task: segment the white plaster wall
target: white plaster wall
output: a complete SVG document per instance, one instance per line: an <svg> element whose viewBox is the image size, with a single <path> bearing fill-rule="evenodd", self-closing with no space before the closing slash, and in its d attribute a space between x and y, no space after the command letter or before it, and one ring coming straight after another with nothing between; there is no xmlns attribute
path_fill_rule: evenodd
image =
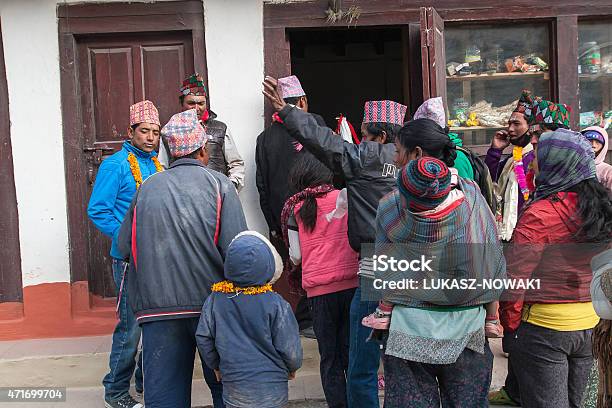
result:
<svg viewBox="0 0 612 408"><path fill-rule="evenodd" d="M205 32L209 87L211 95L211 107L228 126L240 152L245 161L246 171L245 187L240 194L249 228L267 233L267 227L259 206L259 200L255 182L255 152L256 138L263 129L264 102L262 92L262 84L264 73L263 36L263 0L204 0Z"/></svg>
<svg viewBox="0 0 612 408"><path fill-rule="evenodd" d="M14 168L18 207L23 281L23 286L45 283L70 281L68 226L63 147L57 16L56 7L57 3L95 2L99 0L0 0L0 13L8 86ZM204 0L206 49L212 108L228 126L246 163L246 185L240 196L250 228L265 232L267 228L260 210L258 195L255 184L255 139L263 128L263 98L261 92L264 62L263 57L263 0ZM110 3L126 0L105 0Z"/></svg>
<svg viewBox="0 0 612 408"><path fill-rule="evenodd" d="M1 0L0 10L9 96L9 107L16 192L18 206L23 282L24 286L48 282L68 282L70 278L68 248L67 214L62 135L58 38L55 0Z"/></svg>

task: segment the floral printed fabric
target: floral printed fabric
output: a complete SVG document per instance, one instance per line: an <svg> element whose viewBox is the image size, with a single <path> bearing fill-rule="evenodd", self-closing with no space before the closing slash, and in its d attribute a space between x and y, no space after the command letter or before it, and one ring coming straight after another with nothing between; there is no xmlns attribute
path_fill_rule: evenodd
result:
<svg viewBox="0 0 612 408"><path fill-rule="evenodd" d="M207 139L207 136L204 129L200 123L197 114L196 109L191 109L174 115L162 129L162 136L167 142L170 153L173 157L181 157L189 154L193 152L204 145Z"/></svg>
<svg viewBox="0 0 612 408"><path fill-rule="evenodd" d="M440 127L445 128L446 126L446 118L445 111L442 98L440 96L435 98L431 98L427 100L421 104L415 113L413 118L414 120L424 118L432 120L437 123Z"/></svg>
<svg viewBox="0 0 612 408"><path fill-rule="evenodd" d="M151 101L145 100L130 106L130 126L141 123L148 123L155 124L160 126L159 114L157 109Z"/></svg>

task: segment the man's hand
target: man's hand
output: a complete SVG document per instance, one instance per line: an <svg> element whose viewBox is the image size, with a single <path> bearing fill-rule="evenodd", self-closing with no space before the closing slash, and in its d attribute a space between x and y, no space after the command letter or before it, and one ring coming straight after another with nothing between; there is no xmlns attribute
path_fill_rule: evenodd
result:
<svg viewBox="0 0 612 408"><path fill-rule="evenodd" d="M217 381L220 382L222 381L222 377L220 371L218 369L214 369L214 371Z"/></svg>
<svg viewBox="0 0 612 408"><path fill-rule="evenodd" d="M290 380L294 380L296 377L296 372L290 372L288 375L288 379Z"/></svg>
<svg viewBox="0 0 612 408"><path fill-rule="evenodd" d="M500 130L496 132L494 137L491 143L491 147L498 149L503 150L510 145L510 138L508 132L505 130Z"/></svg>
<svg viewBox="0 0 612 408"><path fill-rule="evenodd" d="M266 76L262 86L264 86L263 93L273 107L277 112L283 109L286 104L280 95L278 91L278 84L277 80L269 76Z"/></svg>

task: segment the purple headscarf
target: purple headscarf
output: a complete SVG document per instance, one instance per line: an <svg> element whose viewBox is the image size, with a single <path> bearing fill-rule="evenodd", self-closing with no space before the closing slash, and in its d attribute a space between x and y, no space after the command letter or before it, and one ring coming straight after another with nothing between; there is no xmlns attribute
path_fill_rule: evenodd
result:
<svg viewBox="0 0 612 408"><path fill-rule="evenodd" d="M591 145L580 133L565 129L559 129L553 132L546 132L540 137L537 148L537 160L539 172L536 178L536 184L535 199L542 199L558 192L566 191L570 188L587 179L596 178L596 171L593 151Z"/></svg>

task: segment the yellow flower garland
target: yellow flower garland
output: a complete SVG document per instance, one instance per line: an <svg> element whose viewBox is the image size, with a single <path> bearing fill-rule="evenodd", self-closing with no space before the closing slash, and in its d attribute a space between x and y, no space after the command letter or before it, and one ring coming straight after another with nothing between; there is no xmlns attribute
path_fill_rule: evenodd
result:
<svg viewBox="0 0 612 408"><path fill-rule="evenodd" d="M235 286L231 281L225 280L212 285L212 292L229 293L240 293L246 295L254 295L261 294L269 292L274 292L271 284L267 284L259 286L251 286L242 288Z"/></svg>
<svg viewBox="0 0 612 408"><path fill-rule="evenodd" d="M130 169L136 184L136 188L139 189L139 188L143 182L142 175L137 158L133 153L129 153L127 158L130 165ZM163 168L157 157L152 157L152 160L156 168L156 172L160 172L163 171Z"/></svg>
<svg viewBox="0 0 612 408"><path fill-rule="evenodd" d="M160 172L164 170L163 167L156 156L155 156L151 158L156 168L156 172Z"/></svg>

